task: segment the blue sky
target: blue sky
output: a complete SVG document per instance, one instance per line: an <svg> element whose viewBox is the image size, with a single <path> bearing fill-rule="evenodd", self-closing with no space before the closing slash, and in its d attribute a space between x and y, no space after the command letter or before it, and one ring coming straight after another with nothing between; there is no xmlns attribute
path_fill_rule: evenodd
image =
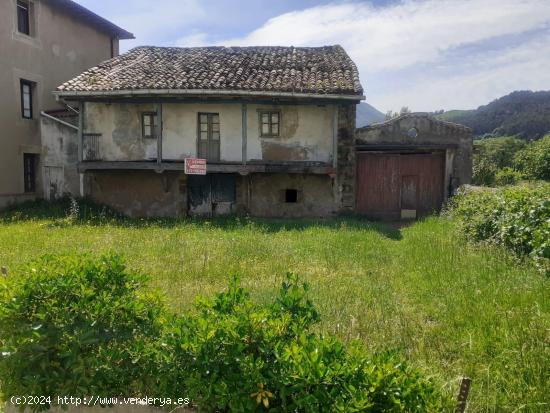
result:
<svg viewBox="0 0 550 413"><path fill-rule="evenodd" d="M122 52L138 45L179 46L232 45L280 45L313 46L340 44L346 49L358 66L367 101L383 112L407 106L414 111L424 111L474 108L515 90L550 90L550 0L380 0L376 1L252 0L231 1L169 0L76 0L81 4L135 34L137 40L121 41Z"/></svg>

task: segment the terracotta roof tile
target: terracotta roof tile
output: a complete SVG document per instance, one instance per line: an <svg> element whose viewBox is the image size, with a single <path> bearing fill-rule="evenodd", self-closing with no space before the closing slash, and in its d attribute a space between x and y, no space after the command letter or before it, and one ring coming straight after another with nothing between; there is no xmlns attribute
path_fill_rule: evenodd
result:
<svg viewBox="0 0 550 413"><path fill-rule="evenodd" d="M207 47L186 48L142 46L135 48L124 54L106 61L59 86L57 90L62 92L79 91L109 91L155 89L186 89L285 92L321 94L362 95L363 91L356 66L341 46L307 47Z"/></svg>

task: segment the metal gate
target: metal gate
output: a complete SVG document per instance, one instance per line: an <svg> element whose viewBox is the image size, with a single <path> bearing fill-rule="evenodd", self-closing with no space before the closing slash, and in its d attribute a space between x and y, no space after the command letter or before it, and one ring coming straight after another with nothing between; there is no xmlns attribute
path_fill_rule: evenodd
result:
<svg viewBox="0 0 550 413"><path fill-rule="evenodd" d="M440 209L443 201L444 189L444 152L416 154L380 153L358 152L357 157L356 211L361 214L374 219L392 220L421 217Z"/></svg>

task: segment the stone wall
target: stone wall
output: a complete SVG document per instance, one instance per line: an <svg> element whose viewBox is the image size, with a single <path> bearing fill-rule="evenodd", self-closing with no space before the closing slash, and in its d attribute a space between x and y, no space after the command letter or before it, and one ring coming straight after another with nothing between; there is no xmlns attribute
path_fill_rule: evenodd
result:
<svg viewBox="0 0 550 413"><path fill-rule="evenodd" d="M126 215L134 217L177 217L186 216L187 209L186 175L182 172L169 172L157 173L153 171L132 171L103 171L87 172L85 177L86 187L86 194L96 201L110 206Z"/></svg>
<svg viewBox="0 0 550 413"><path fill-rule="evenodd" d="M355 204L355 190L356 172L355 149L356 104L348 104L346 105L340 105L338 109L337 142L337 190L336 201L340 212L350 212L354 210Z"/></svg>
<svg viewBox="0 0 550 413"><path fill-rule="evenodd" d="M324 217L333 215L336 211L336 204L334 198L333 179L326 175L300 174L280 174L253 174L241 178L242 183L239 187L242 195L236 199L242 203L239 209L248 213L253 216L266 217L295 218L300 217ZM286 191L296 191L296 202L288 202Z"/></svg>

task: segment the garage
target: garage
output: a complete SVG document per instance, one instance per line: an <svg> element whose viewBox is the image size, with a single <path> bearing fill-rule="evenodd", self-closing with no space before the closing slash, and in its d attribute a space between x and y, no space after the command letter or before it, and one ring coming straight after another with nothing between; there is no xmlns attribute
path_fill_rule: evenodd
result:
<svg viewBox="0 0 550 413"><path fill-rule="evenodd" d="M438 210L442 205L444 194L444 167L445 155L443 151L431 153L380 153L358 152L357 157L357 187L356 210L361 214L375 219L390 220L413 218L424 216Z"/></svg>
<svg viewBox="0 0 550 413"><path fill-rule="evenodd" d="M371 219L387 220L416 219L439 211L446 200L458 187L471 181L472 136L470 128L448 122L437 120L428 114L420 113L410 113L382 123L356 129L355 154L356 175L355 192L355 209L357 213Z"/></svg>

